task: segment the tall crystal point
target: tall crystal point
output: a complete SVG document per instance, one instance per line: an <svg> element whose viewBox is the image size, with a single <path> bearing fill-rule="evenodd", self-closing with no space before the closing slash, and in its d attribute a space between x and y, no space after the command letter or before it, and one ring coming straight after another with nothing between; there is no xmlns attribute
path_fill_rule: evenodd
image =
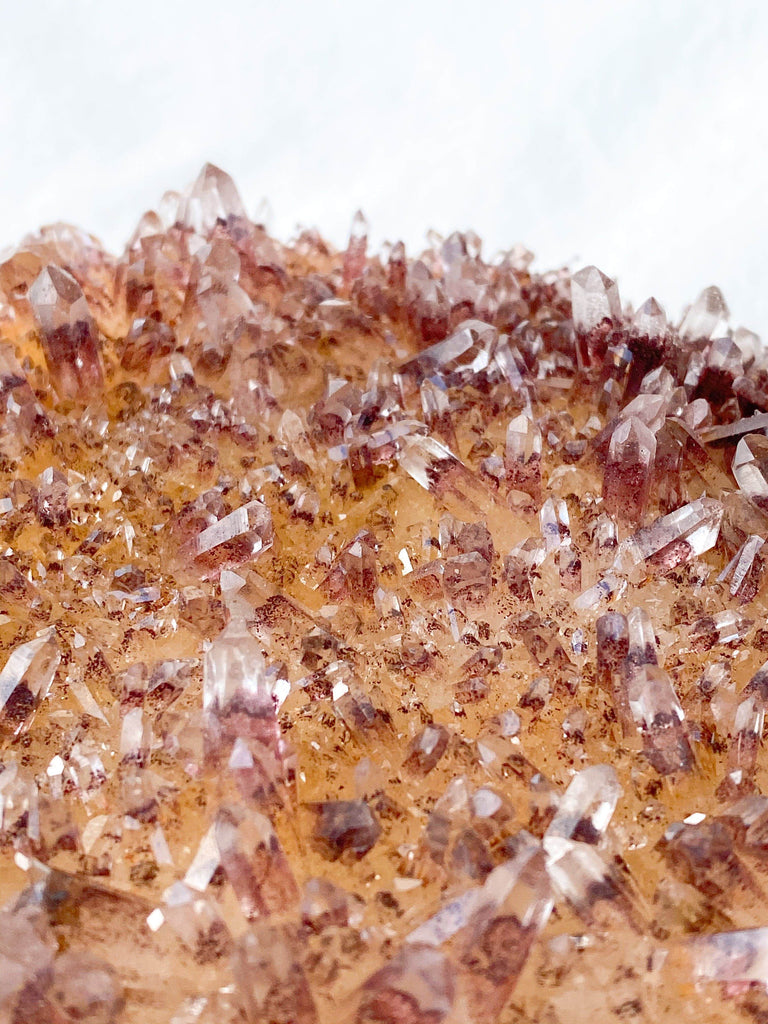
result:
<svg viewBox="0 0 768 1024"><path fill-rule="evenodd" d="M76 280L66 271L54 264L45 267L29 289L29 299L39 328L48 370L56 388L65 399L85 399L102 388L103 380L98 332L83 292Z"/></svg>
<svg viewBox="0 0 768 1024"><path fill-rule="evenodd" d="M618 424L611 436L604 472L603 497L607 512L627 526L638 526L642 520L649 499L652 472L656 449L656 441L653 434L639 418L631 417Z"/></svg>
<svg viewBox="0 0 768 1024"><path fill-rule="evenodd" d="M234 620L213 642L206 653L204 667L203 707L222 715L235 707L257 715L273 714L276 706L267 675L264 655L260 646L241 621Z"/></svg>
<svg viewBox="0 0 768 1024"><path fill-rule="evenodd" d="M183 222L198 232L205 235L211 233L218 223L229 224L233 218L244 218L246 213L243 203L233 179L220 168L211 163L205 163L191 189L188 197L183 203Z"/></svg>
<svg viewBox="0 0 768 1024"><path fill-rule="evenodd" d="M646 756L655 769L663 775L692 770L694 763L693 756L684 726L684 713L667 672L655 665L645 664L640 666L628 666L626 682L628 703L638 729L643 737Z"/></svg>
<svg viewBox="0 0 768 1024"><path fill-rule="evenodd" d="M573 322L577 331L587 333L606 319L618 322L621 318L621 308L618 288L615 281L611 280L595 266L588 266L574 274L571 281L571 293Z"/></svg>
<svg viewBox="0 0 768 1024"><path fill-rule="evenodd" d="M507 429L504 461L509 485L513 490L527 494L536 502L541 494L541 464L542 442L541 432L531 418L524 413L512 418Z"/></svg>
<svg viewBox="0 0 768 1024"><path fill-rule="evenodd" d="M721 292L716 286L709 286L703 290L697 299L685 314L679 328L680 337L684 340L693 341L700 339L709 339L715 336L718 329L724 327L729 317L729 311Z"/></svg>

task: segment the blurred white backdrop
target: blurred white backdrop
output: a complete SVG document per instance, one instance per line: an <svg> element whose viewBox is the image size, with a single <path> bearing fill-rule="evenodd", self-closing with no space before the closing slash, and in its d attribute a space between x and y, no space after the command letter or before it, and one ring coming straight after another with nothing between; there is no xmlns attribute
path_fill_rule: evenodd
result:
<svg viewBox="0 0 768 1024"><path fill-rule="evenodd" d="M62 218L92 231L114 249L121 248L143 210L155 204L164 190L185 186L208 158L232 173L251 212L265 196L274 208L273 230L288 238L298 223L318 227L339 246L345 242L353 211L361 206L371 222L374 241L403 237L411 252L422 246L427 229L473 228L484 238L486 255L521 240L536 252L538 268L594 263L619 280L622 296L636 304L654 293L673 318L710 282L722 287L734 320L768 337L766 270L768 135L768 4L735 0L553 0L456 3L434 0L332 0L293 2L170 0L38 0L33 4L4 4L0 54L0 245L15 243L30 229Z"/></svg>

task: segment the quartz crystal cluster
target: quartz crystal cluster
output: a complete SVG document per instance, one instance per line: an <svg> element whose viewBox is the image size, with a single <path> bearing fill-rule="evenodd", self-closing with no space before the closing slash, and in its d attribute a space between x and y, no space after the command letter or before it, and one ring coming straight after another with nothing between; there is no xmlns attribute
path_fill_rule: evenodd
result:
<svg viewBox="0 0 768 1024"><path fill-rule="evenodd" d="M768 361L755 334L732 326L720 291L708 287L675 325L654 298L633 310L599 269L537 273L522 246L489 258L474 234L433 235L418 258L398 243L371 254L365 218L356 215L346 251L337 252L312 230L283 245L250 219L230 177L208 164L186 194L168 193L116 258L90 236L62 224L42 229L0 260L0 1024L591 1024L614 1021L768 1021L768 754L763 735L768 692Z"/></svg>

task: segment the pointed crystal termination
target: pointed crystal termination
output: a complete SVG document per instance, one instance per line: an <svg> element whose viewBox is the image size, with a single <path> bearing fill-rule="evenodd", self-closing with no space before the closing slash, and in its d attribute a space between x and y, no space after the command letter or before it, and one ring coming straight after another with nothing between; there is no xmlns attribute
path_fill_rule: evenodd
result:
<svg viewBox="0 0 768 1024"><path fill-rule="evenodd" d="M171 525L171 535L176 540L178 556L181 562L187 563L192 561L196 570L202 573L206 579L216 579L224 569L235 569L247 562L252 561L273 545L274 531L271 511L261 502L255 499L218 518L214 512L202 507L177 517Z"/></svg>
<svg viewBox="0 0 768 1024"><path fill-rule="evenodd" d="M540 501L542 484L541 469L542 437L539 428L526 414L521 414L511 420L507 429L504 460L508 483L512 490L526 494L536 502Z"/></svg>
<svg viewBox="0 0 768 1024"><path fill-rule="evenodd" d="M610 611L599 617L596 623L598 681L607 688L612 675L620 671L623 663L628 654L629 648L628 623L626 617L618 612Z"/></svg>
<svg viewBox="0 0 768 1024"><path fill-rule="evenodd" d="M219 959L229 952L231 947L231 935L213 900L202 897L182 882L175 882L164 894L163 907L162 912L165 920L186 946L195 953L200 962L211 962Z"/></svg>
<svg viewBox="0 0 768 1024"><path fill-rule="evenodd" d="M479 320L473 319L462 322L453 334L446 339L426 348L417 355L401 364L400 373L406 387L414 390L425 380L437 381L444 387L460 387L478 381L491 367L498 344L498 331L491 325Z"/></svg>
<svg viewBox="0 0 768 1024"><path fill-rule="evenodd" d="M697 299L688 310L682 320L679 329L680 338L684 341L695 341L701 339L710 339L716 336L720 329L725 328L730 314L721 292L716 286L709 286L703 290Z"/></svg>
<svg viewBox="0 0 768 1024"><path fill-rule="evenodd" d="M348 598L358 602L373 603L378 581L376 561L376 540L368 530L362 530L339 554L321 585L331 601L335 602Z"/></svg>
<svg viewBox="0 0 768 1024"><path fill-rule="evenodd" d="M398 459L400 465L420 486L434 494L456 515L478 517L486 512L496 499L475 473L471 470L446 447L432 437L410 436L404 440Z"/></svg>
<svg viewBox="0 0 768 1024"><path fill-rule="evenodd" d="M272 1024L316 1024L318 1017L310 986L302 965L302 943L300 934L288 925L273 925L266 922L257 922L237 943L232 962L234 977L243 1002L247 1024L261 1024L267 1020Z"/></svg>
<svg viewBox="0 0 768 1024"><path fill-rule="evenodd" d="M352 222L347 249L344 255L343 270L343 276L344 284L348 287L361 276L365 266L369 229L369 224L362 211L358 210L355 214Z"/></svg>
<svg viewBox="0 0 768 1024"><path fill-rule="evenodd" d="M222 868L234 891L244 915L250 920L283 913L297 907L300 900L300 893L288 860L267 816L235 806L224 806L217 813L214 833Z"/></svg>
<svg viewBox="0 0 768 1024"><path fill-rule="evenodd" d="M729 749L729 777L741 788L747 786L753 782L768 703L768 661L753 675L740 695L740 701L736 710L733 727L735 738Z"/></svg>
<svg viewBox="0 0 768 1024"><path fill-rule="evenodd" d="M364 983L358 998L358 1007L354 1021L358 1024L442 1024L454 1019L452 1012L455 996L454 968L447 956L430 946L413 943L404 945L391 960Z"/></svg>
<svg viewBox="0 0 768 1024"><path fill-rule="evenodd" d="M625 921L638 932L642 932L642 924L631 892L614 864L607 862L593 846L557 835L544 834L543 845L547 858L547 870L555 891L570 904L575 911L586 923L606 927L617 918Z"/></svg>
<svg viewBox="0 0 768 1024"><path fill-rule="evenodd" d="M732 560L718 576L718 582L728 582L731 595L738 598L743 604L752 601L762 587L766 568L765 554L763 550L765 542L762 536L751 534L741 546Z"/></svg>
<svg viewBox="0 0 768 1024"><path fill-rule="evenodd" d="M470 1024L494 1024L509 998L525 965L536 937L547 921L553 905L552 892L546 870L545 856L541 845L526 833L518 833L518 853L492 870L482 885L465 891L407 937L408 944L449 947L455 971L457 1018Z"/></svg>
<svg viewBox="0 0 768 1024"><path fill-rule="evenodd" d="M563 838L593 845L599 843L611 819L622 791L615 769L607 765L595 765L578 772L573 778L560 802L555 816L546 831L545 836Z"/></svg>
<svg viewBox="0 0 768 1024"><path fill-rule="evenodd" d="M629 649L629 638L627 617L617 612L610 611L599 617L596 623L597 657L598 681L601 687L611 695L617 719L625 737L634 734L634 722L629 706L624 678L624 665Z"/></svg>
<svg viewBox="0 0 768 1024"><path fill-rule="evenodd" d="M742 493L764 511L768 513L768 437L762 434L749 434L739 440L732 464L732 472Z"/></svg>
<svg viewBox="0 0 768 1024"><path fill-rule="evenodd" d="M229 226L233 219L246 218L246 211L234 181L229 175L214 164L206 163L201 170L191 189L188 197L182 201L179 219L186 226L203 235L209 235L219 222Z"/></svg>
<svg viewBox="0 0 768 1024"><path fill-rule="evenodd" d="M208 649L204 665L203 704L205 715L206 758L213 764L220 764L229 758L229 766L246 798L270 800L281 792L283 786L290 783L293 775L291 752L281 733L277 715L280 694L275 690L279 681L267 674L264 658L260 647L241 621L233 620Z"/></svg>
<svg viewBox="0 0 768 1024"><path fill-rule="evenodd" d="M588 266L574 274L571 281L572 314L575 329L581 333L587 333L606 320L621 321L621 306L617 284L594 266Z"/></svg>
<svg viewBox="0 0 768 1024"><path fill-rule="evenodd" d="M667 333L667 319L664 309L655 298L651 297L640 306L633 318L631 328L634 333L641 337L647 337L654 340L661 338Z"/></svg>
<svg viewBox="0 0 768 1024"><path fill-rule="evenodd" d="M241 621L233 620L212 643L206 654L204 668L203 709L223 715L240 708L249 714L273 717L276 709L276 702L268 681L264 656L260 646Z"/></svg>
<svg viewBox="0 0 768 1024"><path fill-rule="evenodd" d="M656 520L648 526L639 530L620 544L614 565L617 572L628 573L636 566L643 566L648 573L665 572L710 550L717 541L724 510L722 503L712 498L702 497Z"/></svg>
<svg viewBox="0 0 768 1024"><path fill-rule="evenodd" d="M628 703L637 728L643 738L645 755L659 774L664 775L690 771L694 765L694 760L684 726L684 713L667 672L656 665L648 664L636 666L627 661L625 673Z"/></svg>
<svg viewBox="0 0 768 1024"><path fill-rule="evenodd" d="M633 666L650 665L658 665L658 658L655 634L650 617L645 609L638 607L633 607L627 616L628 638L627 663Z"/></svg>
<svg viewBox="0 0 768 1024"><path fill-rule="evenodd" d="M612 433L604 471L603 488L603 498L607 512L625 526L635 527L640 524L648 504L656 447L656 440L653 434L639 418L631 417L619 423Z"/></svg>
<svg viewBox="0 0 768 1024"><path fill-rule="evenodd" d="M53 382L61 397L73 400L85 400L104 386L98 332L82 290L76 280L66 271L55 265L45 267L29 289L29 299L41 336L46 363Z"/></svg>
<svg viewBox="0 0 768 1024"><path fill-rule="evenodd" d="M17 735L22 732L29 722L35 710L48 694L61 658L54 627L49 627L40 637L14 648L0 674L0 741Z"/></svg>

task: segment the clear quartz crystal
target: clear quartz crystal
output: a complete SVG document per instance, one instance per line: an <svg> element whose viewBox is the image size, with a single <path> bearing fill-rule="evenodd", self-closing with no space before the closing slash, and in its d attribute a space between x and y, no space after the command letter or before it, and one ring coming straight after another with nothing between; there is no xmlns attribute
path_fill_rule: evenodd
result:
<svg viewBox="0 0 768 1024"><path fill-rule="evenodd" d="M621 317L621 309L618 288L615 282L593 266L589 266L574 274L571 283L571 297L573 312L573 319L576 330L585 333L597 326L605 319L618 321Z"/></svg>
<svg viewBox="0 0 768 1024"><path fill-rule="evenodd" d="M680 335L683 340L709 339L716 336L717 332L728 320L729 312L720 290L713 285L704 289L697 299L685 314L679 328Z"/></svg>
<svg viewBox="0 0 768 1024"><path fill-rule="evenodd" d="M56 639L55 630L52 626L35 639L20 645L13 650L0 673L0 718L3 732L16 734L24 729L36 708L47 695L61 659L60 649Z"/></svg>
<svg viewBox="0 0 768 1024"><path fill-rule="evenodd" d="M52 377L64 398L79 400L99 391L103 385L103 378L98 333L86 299L77 281L65 269L52 265L44 268L30 288L29 299L41 332L46 360Z"/></svg>
<svg viewBox="0 0 768 1024"><path fill-rule="evenodd" d="M760 508L768 510L768 437L761 434L748 434L739 440L732 462L732 472L741 491Z"/></svg>
<svg viewBox="0 0 768 1024"><path fill-rule="evenodd" d="M266 669L264 654L260 646L241 621L234 620L211 645L206 655L204 671L203 706L207 710L223 715L235 703L259 714L274 708L274 700Z"/></svg>
<svg viewBox="0 0 768 1024"><path fill-rule="evenodd" d="M640 336L655 339L663 337L667 329L667 319L664 309L655 298L651 297L638 308L632 321L632 329Z"/></svg>
<svg viewBox="0 0 768 1024"><path fill-rule="evenodd" d="M603 497L607 512L619 521L631 525L637 525L642 521L649 498L652 472L656 451L656 441L652 432L638 418L630 417L619 424L612 434L605 466L603 486Z"/></svg>
<svg viewBox="0 0 768 1024"><path fill-rule="evenodd" d="M671 568L675 565L702 554L712 548L716 543L723 514L723 505L714 499L703 497L657 519L647 527L641 529L620 544L614 564L619 571L628 571L634 566L645 562L651 570L656 566Z"/></svg>
<svg viewBox="0 0 768 1024"><path fill-rule="evenodd" d="M575 775L559 804L555 816L546 831L546 836L570 839L577 835L582 842L598 842L611 819L622 791L615 770L607 765L596 765L585 769Z"/></svg>

